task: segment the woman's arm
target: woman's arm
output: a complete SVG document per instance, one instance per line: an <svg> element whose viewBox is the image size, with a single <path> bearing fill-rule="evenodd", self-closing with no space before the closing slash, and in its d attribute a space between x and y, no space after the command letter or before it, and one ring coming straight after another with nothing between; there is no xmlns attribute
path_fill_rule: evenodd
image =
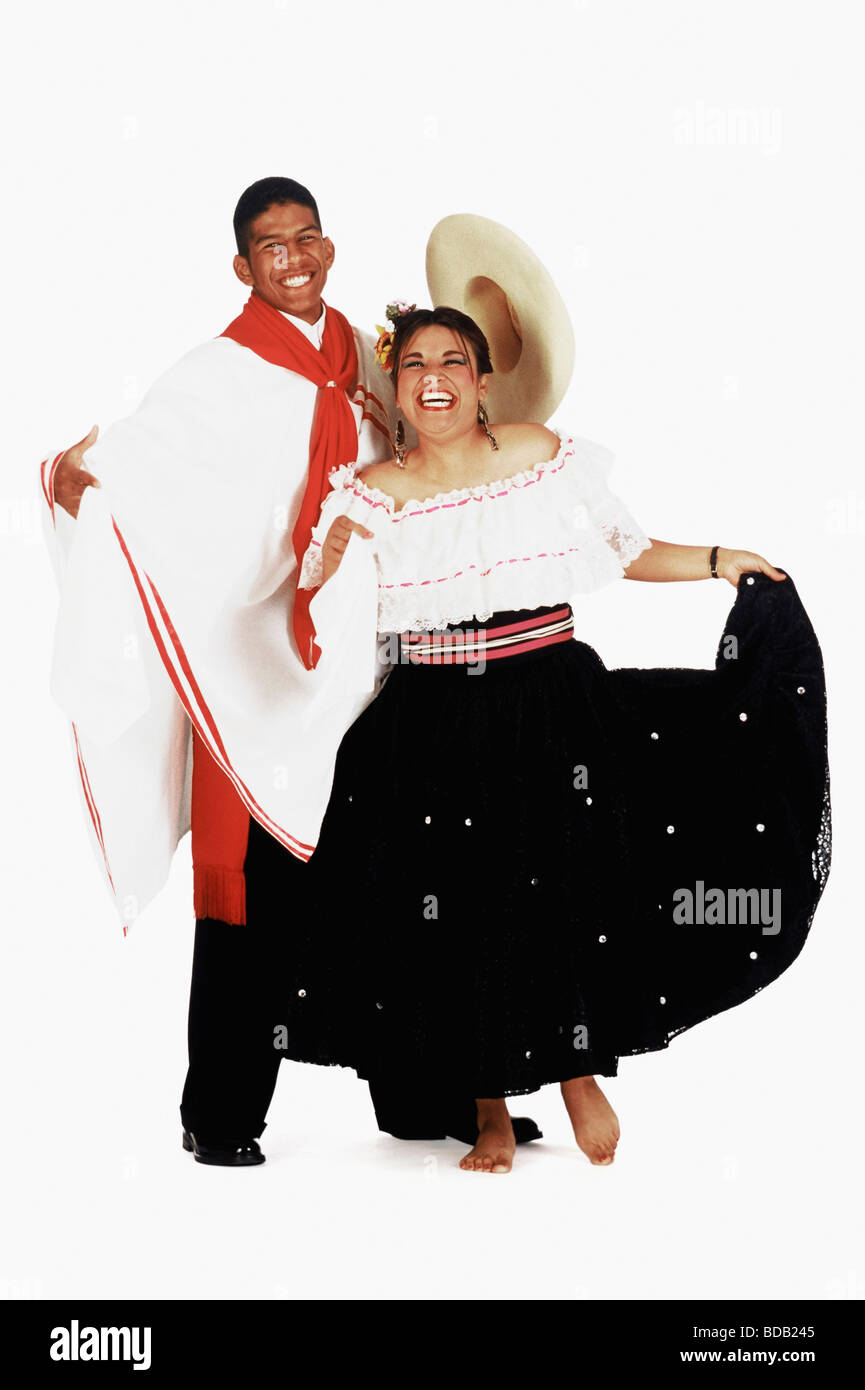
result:
<svg viewBox="0 0 865 1390"><path fill-rule="evenodd" d="M652 582L697 580L711 577L710 560L711 547L681 545L651 538L651 548L643 551L624 571L625 578ZM753 552L718 547L716 573L736 587L740 576L744 573L759 571L778 581L786 579L787 575L774 567L763 557Z"/></svg>

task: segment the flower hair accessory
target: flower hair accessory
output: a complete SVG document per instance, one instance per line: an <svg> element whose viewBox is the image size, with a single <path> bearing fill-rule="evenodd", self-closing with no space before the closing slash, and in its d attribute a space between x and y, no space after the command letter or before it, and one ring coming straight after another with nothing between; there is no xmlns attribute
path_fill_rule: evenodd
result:
<svg viewBox="0 0 865 1390"><path fill-rule="evenodd" d="M401 318L416 310L416 304L409 304L404 301L397 301L389 304L386 309L386 315L391 327L386 329L380 325L376 325L379 335L374 351L377 360L382 369L387 372L392 371L392 353L394 334L397 324Z"/></svg>

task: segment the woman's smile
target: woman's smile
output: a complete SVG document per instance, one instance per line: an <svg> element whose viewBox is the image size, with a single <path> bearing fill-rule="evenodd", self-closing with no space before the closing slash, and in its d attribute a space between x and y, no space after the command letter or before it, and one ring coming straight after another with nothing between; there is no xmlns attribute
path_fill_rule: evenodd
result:
<svg viewBox="0 0 865 1390"><path fill-rule="evenodd" d="M445 388L439 386L436 377L425 381L417 402L422 410L449 410L455 407L458 403L456 395Z"/></svg>

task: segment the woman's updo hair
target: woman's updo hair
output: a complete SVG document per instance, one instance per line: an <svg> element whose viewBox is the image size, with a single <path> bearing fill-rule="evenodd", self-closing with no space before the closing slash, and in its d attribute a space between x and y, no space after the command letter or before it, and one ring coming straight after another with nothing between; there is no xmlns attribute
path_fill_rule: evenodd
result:
<svg viewBox="0 0 865 1390"><path fill-rule="evenodd" d="M470 344L476 361L478 375L489 374L493 371L487 339L479 326L471 317L459 310L448 306L438 306L432 309L417 309L399 318L394 329L392 349L392 380L395 393L397 389L401 359L407 345L419 330L428 326L439 325L452 330L462 342L464 350Z"/></svg>

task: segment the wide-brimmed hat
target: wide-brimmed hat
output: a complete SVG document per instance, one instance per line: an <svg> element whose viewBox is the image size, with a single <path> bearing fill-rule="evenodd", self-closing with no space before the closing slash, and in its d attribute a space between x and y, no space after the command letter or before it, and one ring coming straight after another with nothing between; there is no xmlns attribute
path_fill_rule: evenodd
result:
<svg viewBox="0 0 865 1390"><path fill-rule="evenodd" d="M439 221L430 234L426 254L426 273L432 304L452 306L470 315L479 324L489 341L493 370L485 402L492 422L534 421L546 424L559 405L571 380L575 352L574 335L568 312L550 275L533 251L514 233L498 222L473 214L453 214Z"/></svg>

